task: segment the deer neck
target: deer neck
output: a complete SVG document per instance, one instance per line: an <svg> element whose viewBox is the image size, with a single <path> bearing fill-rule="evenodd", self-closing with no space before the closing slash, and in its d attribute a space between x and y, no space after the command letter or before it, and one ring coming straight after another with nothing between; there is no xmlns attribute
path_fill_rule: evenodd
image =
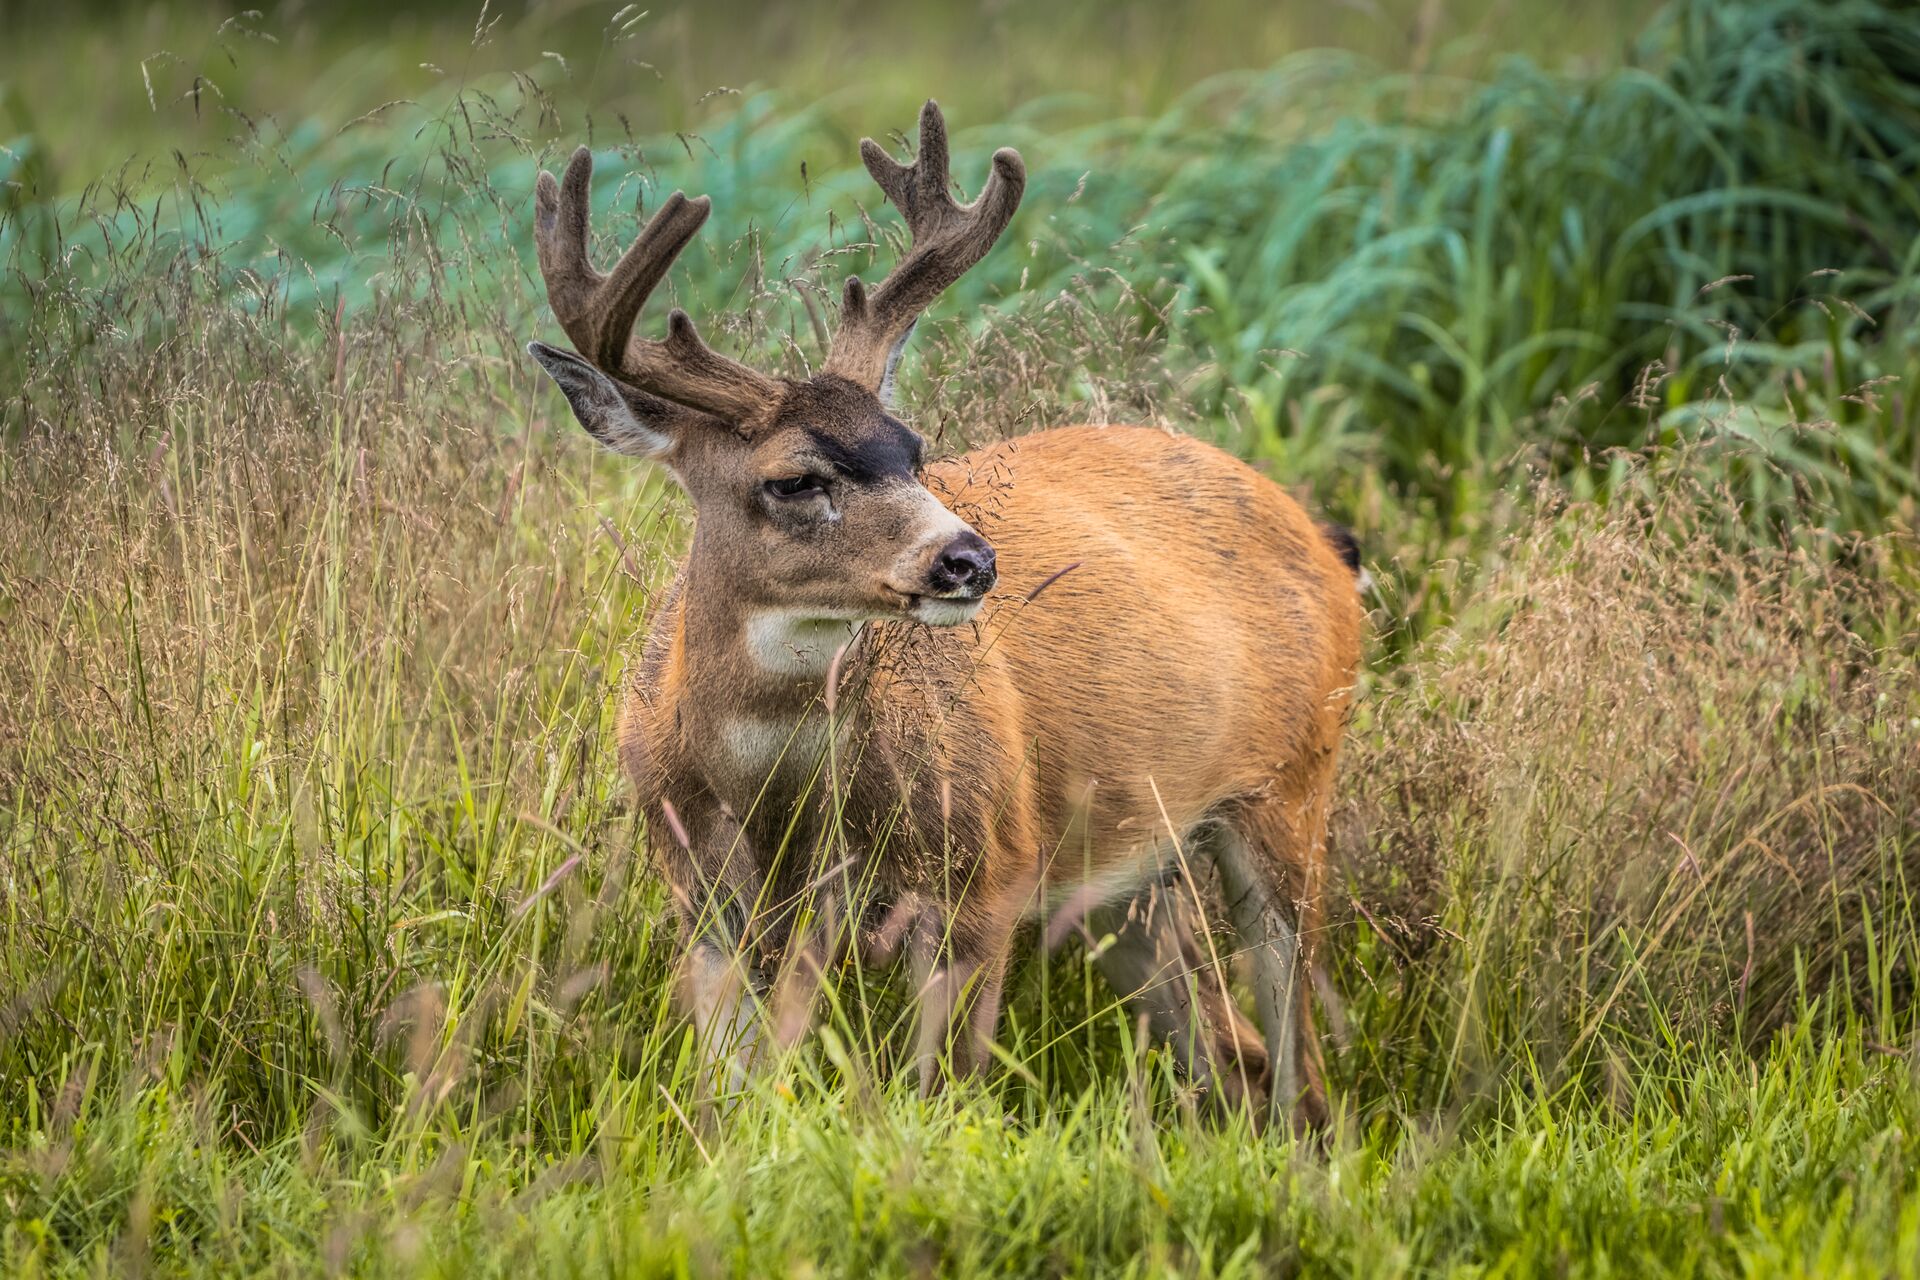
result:
<svg viewBox="0 0 1920 1280"><path fill-rule="evenodd" d="M826 743L830 677L837 681L835 717L843 734L861 710L856 673L865 623L744 601L722 583L702 581L697 564L689 563L676 646L685 712L695 740L715 779L736 782L751 795L771 776L793 770L811 771Z"/></svg>
<svg viewBox="0 0 1920 1280"><path fill-rule="evenodd" d="M758 604L742 599L717 584L704 583L690 570L684 609L685 660L691 673L700 669L738 694L749 694L757 701L793 701L801 707L822 697L837 656L843 671L865 626L861 619L827 615L788 606Z"/></svg>

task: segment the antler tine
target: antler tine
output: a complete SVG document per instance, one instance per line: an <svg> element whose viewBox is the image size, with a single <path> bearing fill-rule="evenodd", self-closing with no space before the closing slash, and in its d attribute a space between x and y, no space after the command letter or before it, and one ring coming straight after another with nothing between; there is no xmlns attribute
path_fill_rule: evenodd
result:
<svg viewBox="0 0 1920 1280"><path fill-rule="evenodd" d="M765 412L779 395L776 382L712 351L702 342L685 312L675 309L669 316L669 338L659 342L631 334L643 305L709 215L712 204L706 195L690 199L677 190L656 212L609 274L595 270L589 256L589 197L592 155L584 145L575 151L560 181L543 169L536 182L535 239L540 266L554 315L578 350L603 371L640 390L731 419L744 420Z"/></svg>
<svg viewBox="0 0 1920 1280"><path fill-rule="evenodd" d="M947 213L960 211L947 190L950 179L950 154L943 115L931 99L921 109L918 155L912 165L903 165L894 160L881 145L870 138L863 138L859 147L864 164L885 195L903 213L916 239L925 231L932 232Z"/></svg>
<svg viewBox="0 0 1920 1280"><path fill-rule="evenodd" d="M847 279L840 325L824 369L876 389L883 383L892 350L935 297L984 257L1008 225L1024 191L1025 169L1019 153L1007 147L995 152L986 186L971 205L958 205L949 192L949 148L944 120L937 103L929 99L920 113L919 155L911 165L900 165L873 139L863 139L859 148L869 173L906 220L913 240L908 254L871 294L857 277Z"/></svg>

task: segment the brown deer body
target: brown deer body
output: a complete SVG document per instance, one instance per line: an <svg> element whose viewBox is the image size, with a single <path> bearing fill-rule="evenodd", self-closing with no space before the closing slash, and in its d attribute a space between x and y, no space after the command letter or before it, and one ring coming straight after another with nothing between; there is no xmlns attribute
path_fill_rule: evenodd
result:
<svg viewBox="0 0 1920 1280"><path fill-rule="evenodd" d="M865 142L867 165L914 231L908 257L872 295L850 280L838 336L823 372L806 382L762 377L706 350L678 311L663 343L627 337L642 301L704 217L704 203L672 198L606 279L585 261L587 160L578 153L562 189L543 173L537 210L541 261L556 314L587 359L534 344L583 423L603 444L666 462L690 491L698 512L692 549L652 627L621 714L620 747L686 928L690 1009L708 1044L741 1062L762 1034L769 964L825 963L832 933L884 949L904 941L920 986L922 1087L937 1083L944 1053L957 1073L981 1066L994 1029L1009 945L1022 920L1057 909L1085 916L1104 972L1201 1082L1228 1099L1263 1099L1307 1124L1325 1108L1306 975L1323 871L1326 812L1362 631L1351 544L1246 465L1201 442L1150 428L1074 427L1037 433L923 467L919 440L885 409L894 364L919 311L993 245L1017 203L1024 176L1016 154L998 152L989 186L971 207L947 197L945 127L929 102L917 165L905 169ZM1250 955L1264 1042L1229 999L1218 959L1195 936L1177 902L1201 858L1216 865L1235 932Z"/></svg>

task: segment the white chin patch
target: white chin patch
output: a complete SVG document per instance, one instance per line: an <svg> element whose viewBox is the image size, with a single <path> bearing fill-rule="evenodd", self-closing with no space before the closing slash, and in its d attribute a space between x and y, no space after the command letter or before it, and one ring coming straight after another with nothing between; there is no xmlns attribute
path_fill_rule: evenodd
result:
<svg viewBox="0 0 1920 1280"><path fill-rule="evenodd" d="M982 604L982 599L949 599L923 598L913 608L911 616L922 623L932 626L956 626L971 621L978 613Z"/></svg>
<svg viewBox="0 0 1920 1280"><path fill-rule="evenodd" d="M747 647L754 660L766 671L789 676L825 675L837 650L853 642L861 624L859 619L806 616L793 611L776 609L759 612L749 618L746 630Z"/></svg>

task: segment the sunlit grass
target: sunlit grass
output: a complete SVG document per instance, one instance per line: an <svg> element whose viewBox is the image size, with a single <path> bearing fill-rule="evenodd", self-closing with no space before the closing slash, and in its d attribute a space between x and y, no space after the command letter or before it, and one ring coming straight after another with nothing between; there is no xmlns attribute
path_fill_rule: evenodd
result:
<svg viewBox="0 0 1920 1280"><path fill-rule="evenodd" d="M1319 945L1340 1121L1325 1154L1206 1118L1094 977L1078 944L1022 964L1002 1038L1006 1067L986 1088L928 1106L911 1096L898 980L839 981L817 1033L740 1097L715 1098L671 1003L671 913L640 862L606 735L611 678L675 539L656 481L595 455L573 434L423 433L350 371L327 434L249 429L245 385L217 385L161 447L130 458L23 441L6 455L7 623L41 641L7 653L4 758L5 1156L9 1267L321 1270L347 1266L397 1274L612 1269L1063 1270L1254 1274L1291 1261L1356 1274L1499 1260L1522 1270L1570 1259L1701 1269L1879 1267L1909 1253L1915 1229L1912 867L1920 690L1908 636L1920 603L1884 544L1852 570L1784 549L1716 550L1717 502L1677 460L1646 503L1559 511L1551 494L1487 555L1458 627L1377 676L1356 728L1335 835L1346 899ZM285 381L334 375L322 349Z"/></svg>
<svg viewBox="0 0 1920 1280"><path fill-rule="evenodd" d="M737 1096L715 1096L672 999L677 940L610 744L619 673L687 538L690 511L659 473L595 453L517 350L547 330L523 244L533 169L578 136L512 85L387 113L339 136L278 136L144 188L6 189L0 413L0 1269L16 1275L169 1272L1036 1274L1910 1274L1920 1253L1914 872L1920 869L1920 614L1910 373L1916 213L1910 31L1875 26L1892 8L1781 4L1681 4L1646 38L1645 69L1570 78L1512 66L1471 84L1395 79L1326 55L1211 84L1117 123L1045 103L960 125L958 174L1012 141L1036 170L1014 241L925 326L906 398L939 448L1084 418L1160 422L1218 437L1360 530L1381 589L1332 833L1339 874L1316 958L1339 1121L1320 1147L1206 1116L1072 944L1017 967L993 1078L929 1105L903 1079L907 995L897 974L836 974L813 1034ZM703 116L704 147L648 139L634 182L602 184L615 227L676 185L715 193L716 223L675 288L724 344L793 370L818 353L813 316L875 240L838 114L759 97Z"/></svg>

